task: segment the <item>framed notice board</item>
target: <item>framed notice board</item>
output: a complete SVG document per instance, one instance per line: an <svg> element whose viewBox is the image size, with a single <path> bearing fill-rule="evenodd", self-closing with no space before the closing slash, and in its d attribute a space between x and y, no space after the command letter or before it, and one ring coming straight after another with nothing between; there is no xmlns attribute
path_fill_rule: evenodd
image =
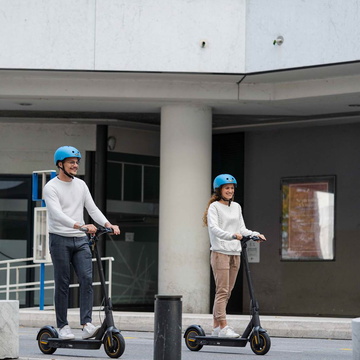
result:
<svg viewBox="0 0 360 360"><path fill-rule="evenodd" d="M305 260L334 260L334 238L335 216L335 176L316 176L312 177L281 178L281 199L282 203L281 224L281 239L282 243L281 252L281 259L298 261Z"/></svg>

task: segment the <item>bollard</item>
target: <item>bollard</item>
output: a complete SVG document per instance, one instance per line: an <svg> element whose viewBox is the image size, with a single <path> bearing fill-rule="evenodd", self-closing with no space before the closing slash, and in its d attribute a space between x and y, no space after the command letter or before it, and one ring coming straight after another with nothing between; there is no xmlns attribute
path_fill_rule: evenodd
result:
<svg viewBox="0 0 360 360"><path fill-rule="evenodd" d="M353 356L353 360L360 360L360 318L356 318L352 320L352 342Z"/></svg>
<svg viewBox="0 0 360 360"><path fill-rule="evenodd" d="M172 296L162 295L155 295L155 311L154 334L154 360L181 360L181 342L182 320L182 307L181 296L176 295Z"/></svg>

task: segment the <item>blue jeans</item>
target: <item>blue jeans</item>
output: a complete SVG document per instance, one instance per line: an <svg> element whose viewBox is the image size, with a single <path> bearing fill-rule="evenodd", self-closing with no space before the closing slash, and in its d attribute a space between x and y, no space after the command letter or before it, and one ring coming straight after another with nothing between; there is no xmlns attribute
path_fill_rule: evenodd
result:
<svg viewBox="0 0 360 360"><path fill-rule="evenodd" d="M50 243L50 252L54 269L55 293L55 304L56 318L58 329L68 324L67 315L69 295L70 275L71 265L72 265L78 278L80 289L80 323L85 324L92 321L93 294L92 279L92 255L87 236L81 237L66 237L50 233L49 235Z"/></svg>

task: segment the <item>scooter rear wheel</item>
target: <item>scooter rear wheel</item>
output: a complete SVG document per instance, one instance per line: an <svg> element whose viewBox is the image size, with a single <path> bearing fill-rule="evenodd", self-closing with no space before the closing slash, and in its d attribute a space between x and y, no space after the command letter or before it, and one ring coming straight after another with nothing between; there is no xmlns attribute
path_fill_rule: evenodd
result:
<svg viewBox="0 0 360 360"><path fill-rule="evenodd" d="M107 355L111 358L118 358L124 353L125 347L125 341L122 335L118 333L112 333L112 339L113 345L111 348L111 344L108 343L110 342L108 338L105 338L104 344L104 348Z"/></svg>
<svg viewBox="0 0 360 360"><path fill-rule="evenodd" d="M38 345L40 350L45 354L53 354L56 350L57 349L49 346L48 347L48 343L47 339L49 338L53 338L54 336L54 334L48 329L41 329L39 333L37 338L38 340Z"/></svg>
<svg viewBox="0 0 360 360"><path fill-rule="evenodd" d="M192 351L200 351L198 350L202 349L203 345L197 343L195 337L198 336L205 336L205 335L204 331L200 331L202 330L202 328L196 327L189 327L186 331L184 336L185 340L185 343L188 349Z"/></svg>
<svg viewBox="0 0 360 360"><path fill-rule="evenodd" d="M252 335L250 339L250 345L253 352L257 355L265 355L270 349L271 343L270 336L265 332L261 332L263 333L259 333L259 342L257 345L255 334Z"/></svg>

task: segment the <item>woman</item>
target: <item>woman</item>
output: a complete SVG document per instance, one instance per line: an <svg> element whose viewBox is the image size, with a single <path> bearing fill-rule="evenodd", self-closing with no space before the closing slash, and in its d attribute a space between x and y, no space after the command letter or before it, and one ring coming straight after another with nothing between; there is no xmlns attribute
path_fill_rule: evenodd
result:
<svg viewBox="0 0 360 360"><path fill-rule="evenodd" d="M254 231L248 230L245 225L240 204L233 201L235 188L237 184L236 180L231 174L220 174L214 180L213 185L214 193L209 202L203 218L204 223L208 228L211 246L211 265L214 276L216 289L213 311L213 329L212 336L227 337L235 338L240 336L232 328L228 326L226 318L226 307L236 280L237 275L240 267L241 241L242 237L251 235L260 237L262 240L266 240L265 236Z"/></svg>

